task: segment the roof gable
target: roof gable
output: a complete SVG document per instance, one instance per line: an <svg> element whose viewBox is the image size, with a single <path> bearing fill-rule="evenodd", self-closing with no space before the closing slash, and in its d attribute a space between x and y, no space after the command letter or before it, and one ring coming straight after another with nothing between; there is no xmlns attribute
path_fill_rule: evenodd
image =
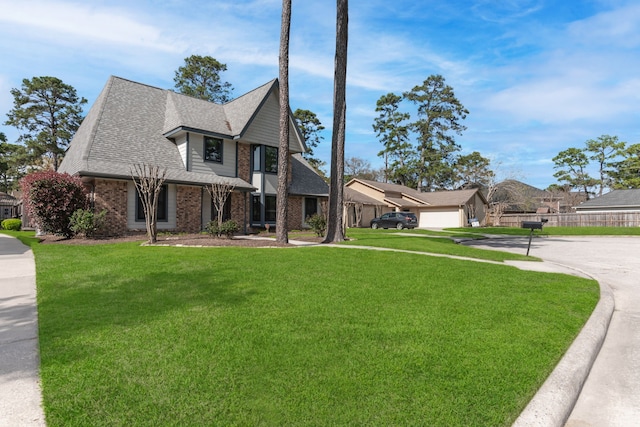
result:
<svg viewBox="0 0 640 427"><path fill-rule="evenodd" d="M213 103L118 77L111 76L74 136L59 170L72 174L125 178L131 176L131 166L135 164L157 164L167 168L167 178L179 182L210 183L224 178L213 174L200 174L187 171L176 145L169 137L183 131L190 131L206 134L212 134L229 139L239 139L249 131L262 125L255 121L264 115L273 122L273 111L279 112L278 85L275 79L224 105ZM307 150L290 113L291 139L291 149L293 153ZM275 117L276 132L269 131L273 144L277 145L279 137L279 117ZM234 178L236 187L254 188L242 180Z"/></svg>
<svg viewBox="0 0 640 427"><path fill-rule="evenodd" d="M486 204L486 200L479 189L457 190L430 192L420 192L412 188L397 184L385 183L355 178L345 185L348 187L358 187L359 184L377 192L383 197L382 200L397 207L415 207L428 206L432 207L441 206L462 206L477 195L481 198L482 202Z"/></svg>

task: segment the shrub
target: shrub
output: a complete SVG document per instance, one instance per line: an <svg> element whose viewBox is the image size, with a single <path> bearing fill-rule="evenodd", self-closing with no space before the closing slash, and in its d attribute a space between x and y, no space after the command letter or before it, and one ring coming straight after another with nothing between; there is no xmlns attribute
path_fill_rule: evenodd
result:
<svg viewBox="0 0 640 427"><path fill-rule="evenodd" d="M327 221L324 215L315 214L306 218L306 223L308 224L318 237L323 237L326 231Z"/></svg>
<svg viewBox="0 0 640 427"><path fill-rule="evenodd" d="M209 235L220 237L224 235L229 238L234 234L239 231L239 225L234 220L229 220L224 222L219 226L217 221L211 221L205 226L205 230Z"/></svg>
<svg viewBox="0 0 640 427"><path fill-rule="evenodd" d="M70 219L70 227L73 232L80 235L83 235L88 238L92 238L101 232L104 226L107 212L105 209L98 214L94 214L91 210L77 209L72 215Z"/></svg>
<svg viewBox="0 0 640 427"><path fill-rule="evenodd" d="M25 211L33 218L40 229L45 232L71 237L73 233L70 227L70 218L77 209L85 209L89 206L85 188L79 178L75 178L68 174L63 174L52 171L43 171L29 174L20 181L23 192Z"/></svg>
<svg viewBox="0 0 640 427"><path fill-rule="evenodd" d="M239 231L239 226L236 221L231 220L229 220L224 222L223 221L220 232L229 238L230 238L236 233Z"/></svg>
<svg viewBox="0 0 640 427"><path fill-rule="evenodd" d="M22 222L20 219L6 219L2 221L0 225L0 229L15 231L19 231L21 230Z"/></svg>

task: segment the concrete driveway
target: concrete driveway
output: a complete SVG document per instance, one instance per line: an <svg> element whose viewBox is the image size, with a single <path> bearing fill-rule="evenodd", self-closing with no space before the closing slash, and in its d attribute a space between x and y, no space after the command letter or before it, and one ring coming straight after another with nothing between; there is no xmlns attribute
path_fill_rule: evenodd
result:
<svg viewBox="0 0 640 427"><path fill-rule="evenodd" d="M532 240L530 255L555 263L562 264L588 273L601 283L608 285L612 290L615 307L605 339L566 425L570 427L640 426L640 237L537 237ZM509 237L464 243L471 246L526 254L529 238Z"/></svg>

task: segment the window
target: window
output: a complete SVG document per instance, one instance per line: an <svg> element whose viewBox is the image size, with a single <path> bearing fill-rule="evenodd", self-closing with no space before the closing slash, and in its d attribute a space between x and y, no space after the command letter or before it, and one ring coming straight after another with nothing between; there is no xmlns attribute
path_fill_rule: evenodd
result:
<svg viewBox="0 0 640 427"><path fill-rule="evenodd" d="M276 196L267 196L269 195L265 196L265 222L275 222L276 220Z"/></svg>
<svg viewBox="0 0 640 427"><path fill-rule="evenodd" d="M278 173L278 148L262 145L254 145L252 153L252 170L255 172Z"/></svg>
<svg viewBox="0 0 640 427"><path fill-rule="evenodd" d="M215 162L222 163L223 155L223 140L218 138L208 137L204 136L204 157L205 161L210 161Z"/></svg>
<svg viewBox="0 0 640 427"><path fill-rule="evenodd" d="M163 185L159 193L158 198L157 215L156 217L158 221L168 221L168 196L167 185ZM136 221L145 221L145 215L142 200L140 196L138 191L136 189Z"/></svg>
<svg viewBox="0 0 640 427"><path fill-rule="evenodd" d="M252 155L253 157L252 167L253 171L261 171L261 150L262 146L258 145L254 145L256 146L253 146L253 151Z"/></svg>
<svg viewBox="0 0 640 427"><path fill-rule="evenodd" d="M231 219L231 196L226 200L222 210L222 221L226 221ZM211 207L211 220L217 220L217 217L218 211L215 204L214 204L212 200Z"/></svg>
<svg viewBox="0 0 640 427"><path fill-rule="evenodd" d="M260 195L253 195L252 198L252 222L259 223L261 222L261 206Z"/></svg>
<svg viewBox="0 0 640 427"><path fill-rule="evenodd" d="M268 173L278 173L278 148L275 147L265 146L265 167L264 171Z"/></svg>
<svg viewBox="0 0 640 427"><path fill-rule="evenodd" d="M304 216L305 222L308 217L313 216L313 215L318 213L318 199L316 198L310 198L308 197L304 199Z"/></svg>
<svg viewBox="0 0 640 427"><path fill-rule="evenodd" d="M274 223L276 220L276 195L264 195L264 205L262 202L261 195L257 194L252 196L251 207L251 219L254 224Z"/></svg>

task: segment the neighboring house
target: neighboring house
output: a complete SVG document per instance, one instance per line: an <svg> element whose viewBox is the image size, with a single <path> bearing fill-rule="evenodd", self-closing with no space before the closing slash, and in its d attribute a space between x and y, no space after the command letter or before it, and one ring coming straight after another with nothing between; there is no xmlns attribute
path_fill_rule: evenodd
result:
<svg viewBox="0 0 640 427"><path fill-rule="evenodd" d="M586 196L583 192L565 191L554 191L542 190L522 182L515 180L506 180L497 184L495 189L489 200L490 205L494 206L499 205L501 210L501 214L544 213L562 213L571 212L574 206L586 200Z"/></svg>
<svg viewBox="0 0 640 427"><path fill-rule="evenodd" d="M601 213L610 212L636 212L640 211L640 189L629 189L625 190L614 190L599 197L587 201L575 207L575 211L579 213L588 212L597 212Z"/></svg>
<svg viewBox="0 0 640 427"><path fill-rule="evenodd" d="M471 218L476 218L480 224L484 223L487 207L487 201L478 189L429 192L420 192L405 186L395 184L385 183L354 178L345 185L345 203L348 214L347 219L351 218L348 204L356 205L361 203L363 214L359 223L352 223L357 226L368 227L371 215L378 216L384 212L395 211L407 211L415 213L419 220L419 227L426 228L459 227L469 226Z"/></svg>
<svg viewBox="0 0 640 427"><path fill-rule="evenodd" d="M15 197L4 192L0 192L0 221L11 218L17 217L17 209L18 201Z"/></svg>
<svg viewBox="0 0 640 427"><path fill-rule="evenodd" d="M224 209L224 218L235 220L245 232L276 224L276 193L278 182L279 109L278 83L276 79L228 103L221 105L116 77L111 77L74 136L59 170L80 177L89 189L95 211L107 210L107 233L116 234L145 229L144 213L131 175L134 165L154 165L166 169L166 182L161 191L158 209L158 229L182 232L199 232L216 215L211 199L204 186L214 183L226 183L235 187ZM328 196L328 186L300 155L307 148L290 113L290 175L288 221L289 230L303 228L306 216L322 212Z"/></svg>

